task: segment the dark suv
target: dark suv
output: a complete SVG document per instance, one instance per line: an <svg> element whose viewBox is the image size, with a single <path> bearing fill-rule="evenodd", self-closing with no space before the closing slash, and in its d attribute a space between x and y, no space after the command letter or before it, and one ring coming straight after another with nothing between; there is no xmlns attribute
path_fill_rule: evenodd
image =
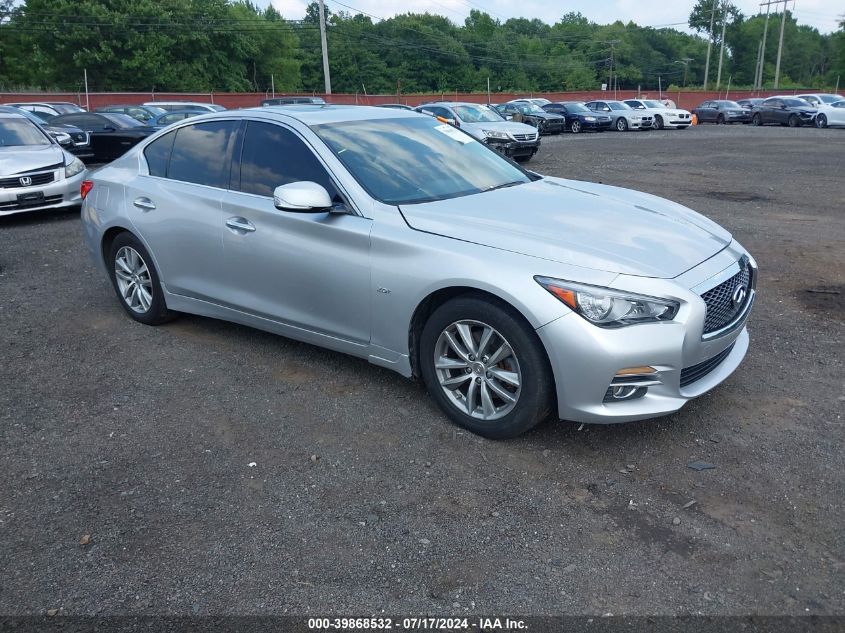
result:
<svg viewBox="0 0 845 633"><path fill-rule="evenodd" d="M797 127L803 125L813 125L818 110L804 100L792 97L770 97L752 109L752 123L758 126L772 123L776 123L784 126Z"/></svg>

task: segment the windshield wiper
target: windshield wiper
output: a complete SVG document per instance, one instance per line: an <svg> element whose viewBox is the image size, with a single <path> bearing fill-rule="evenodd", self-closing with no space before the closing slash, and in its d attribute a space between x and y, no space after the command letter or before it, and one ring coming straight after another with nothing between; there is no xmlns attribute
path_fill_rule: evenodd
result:
<svg viewBox="0 0 845 633"><path fill-rule="evenodd" d="M508 182L497 185L490 186L483 191L490 191L518 185L525 184L525 181L511 181L513 182Z"/></svg>

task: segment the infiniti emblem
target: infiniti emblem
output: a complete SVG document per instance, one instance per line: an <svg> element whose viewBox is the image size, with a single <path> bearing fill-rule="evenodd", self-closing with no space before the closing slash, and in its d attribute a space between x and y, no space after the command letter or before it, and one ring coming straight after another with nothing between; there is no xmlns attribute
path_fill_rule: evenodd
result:
<svg viewBox="0 0 845 633"><path fill-rule="evenodd" d="M22 186L28 186L32 184L32 178L28 176L24 176L19 178L19 181Z"/></svg>
<svg viewBox="0 0 845 633"><path fill-rule="evenodd" d="M743 304L747 293L747 289L745 285L739 285L734 291L731 298L733 307L736 308Z"/></svg>

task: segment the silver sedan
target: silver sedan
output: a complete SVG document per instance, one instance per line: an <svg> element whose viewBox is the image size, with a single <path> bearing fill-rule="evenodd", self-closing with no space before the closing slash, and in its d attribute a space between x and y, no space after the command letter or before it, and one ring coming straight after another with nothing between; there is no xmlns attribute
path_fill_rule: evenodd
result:
<svg viewBox="0 0 845 633"><path fill-rule="evenodd" d="M156 134L87 180L82 214L86 241L95 261L110 278L123 309L135 320L155 326L183 311L236 322L347 353L424 381L432 398L454 422L490 438L514 437L548 417L592 423L622 422L669 414L728 378L745 356L749 341L745 324L754 301L757 267L749 253L718 225L678 204L640 192L543 176L523 170L462 131L427 116L399 110L346 106L306 106L232 111L193 118Z"/></svg>

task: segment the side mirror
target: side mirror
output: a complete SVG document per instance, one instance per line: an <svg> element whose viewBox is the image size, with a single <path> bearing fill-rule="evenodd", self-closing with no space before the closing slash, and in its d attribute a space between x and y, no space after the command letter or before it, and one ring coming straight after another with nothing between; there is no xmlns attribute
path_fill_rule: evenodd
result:
<svg viewBox="0 0 845 633"><path fill-rule="evenodd" d="M107 125L103 127L103 131L106 132L112 132L116 131L116 128L112 127L114 126Z"/></svg>
<svg viewBox="0 0 845 633"><path fill-rule="evenodd" d="M305 213L315 213L331 210L333 204L328 192L322 185L311 181L300 181L279 186L274 191L274 204L276 208L286 211Z"/></svg>

